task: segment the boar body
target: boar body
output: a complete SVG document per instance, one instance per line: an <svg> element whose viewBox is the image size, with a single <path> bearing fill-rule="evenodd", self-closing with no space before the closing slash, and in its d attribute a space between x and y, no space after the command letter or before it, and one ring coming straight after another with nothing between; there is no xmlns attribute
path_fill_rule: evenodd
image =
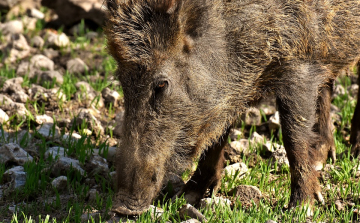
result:
<svg viewBox="0 0 360 223"><path fill-rule="evenodd" d="M330 101L333 82L340 70L357 60L360 47L360 0L354 0L291 0L121 0L107 0L108 12L108 21L105 29L110 53L118 63L117 75L123 87L125 112L121 143L117 153L117 192L114 202L114 211L124 214L139 214L146 210L161 189L168 173L178 173L190 167L195 158L201 155L198 168L183 190L186 199L191 203L197 203L208 189L216 191L224 161L223 154L231 124L250 106L269 93L276 95L283 132L284 143L290 163L291 177L291 195L289 208L305 202L312 204L315 198L323 202L316 169L321 168L329 154L335 161L335 148L331 130Z"/></svg>

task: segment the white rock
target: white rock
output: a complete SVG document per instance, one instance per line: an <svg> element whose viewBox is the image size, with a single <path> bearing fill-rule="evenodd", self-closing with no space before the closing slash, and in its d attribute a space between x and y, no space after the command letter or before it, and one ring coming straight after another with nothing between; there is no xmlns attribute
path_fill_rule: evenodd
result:
<svg viewBox="0 0 360 223"><path fill-rule="evenodd" d="M44 41L40 36L36 36L32 38L30 42L32 46L37 48L41 48L43 47L45 42Z"/></svg>
<svg viewBox="0 0 360 223"><path fill-rule="evenodd" d="M43 136L44 137L50 137L54 136L56 137L60 135L60 129L52 123L46 123L37 128L37 133Z"/></svg>
<svg viewBox="0 0 360 223"><path fill-rule="evenodd" d="M220 197L215 197L213 198L205 198L201 199L199 205L200 203L200 208L204 208L203 209L210 206L211 208L215 208L220 206L223 207L229 207L230 209L231 201L228 199L227 199Z"/></svg>
<svg viewBox="0 0 360 223"><path fill-rule="evenodd" d="M30 55L30 47L27 42L25 38L22 34L13 34L15 35L11 35L11 39L9 44L7 46L3 51L5 52L4 62L7 63L13 63L26 57Z"/></svg>
<svg viewBox="0 0 360 223"><path fill-rule="evenodd" d="M29 98L29 96L23 91L18 91L12 94L12 99L13 97L14 101L22 103L26 103Z"/></svg>
<svg viewBox="0 0 360 223"><path fill-rule="evenodd" d="M269 122L269 127L270 131L276 130L280 128L281 127L280 122L280 116L278 111L276 111L275 114L270 117Z"/></svg>
<svg viewBox="0 0 360 223"><path fill-rule="evenodd" d="M35 116L35 122L40 125L46 123L54 123L53 118L45 114L43 115L39 115Z"/></svg>
<svg viewBox="0 0 360 223"><path fill-rule="evenodd" d="M0 124L3 124L9 120L9 116L1 109L0 110Z"/></svg>
<svg viewBox="0 0 360 223"><path fill-rule="evenodd" d="M230 132L229 137L230 135L231 140L234 141L239 140L243 135L243 134L240 130L236 129L231 129Z"/></svg>
<svg viewBox="0 0 360 223"><path fill-rule="evenodd" d="M112 103L113 106L116 106L121 97L119 93L116 91L112 90L108 88L104 88L102 91L102 95L105 100L105 102L109 104Z"/></svg>
<svg viewBox="0 0 360 223"><path fill-rule="evenodd" d="M4 172L3 179L5 183L9 183L11 189L15 189L20 188L24 186L26 182L26 172L24 171L24 167L20 166L16 166Z"/></svg>
<svg viewBox="0 0 360 223"><path fill-rule="evenodd" d="M24 76L30 72L30 63L26 61L22 61L19 65L16 71L16 75L19 76Z"/></svg>
<svg viewBox="0 0 360 223"><path fill-rule="evenodd" d="M207 222L207 220L203 214L198 210L196 208L189 204L185 204L184 206L180 208L179 212L180 218L185 219L187 216L192 218L197 219L202 222Z"/></svg>
<svg viewBox="0 0 360 223"><path fill-rule="evenodd" d="M0 24L0 31L1 31L3 35L14 34L19 34L23 33L24 27L22 22L18 20L12 20L14 21L10 21L3 24Z"/></svg>
<svg viewBox="0 0 360 223"><path fill-rule="evenodd" d="M287 156L285 148L282 146L273 152L273 153L270 158L272 166L274 166L274 165L276 161L278 162L278 166L280 166L284 165L289 166L289 162Z"/></svg>
<svg viewBox="0 0 360 223"><path fill-rule="evenodd" d="M52 187L58 190L59 191L65 190L67 187L67 181L68 181L66 176L60 176L56 178L51 182Z"/></svg>
<svg viewBox="0 0 360 223"><path fill-rule="evenodd" d="M23 82L23 78L21 77L15 77L17 78L12 78L5 81L3 85L3 92L5 92L11 94L15 92L22 91L23 91L21 85Z"/></svg>
<svg viewBox="0 0 360 223"><path fill-rule="evenodd" d="M48 58L43 55L39 54L33 56L30 61L30 66L39 70L45 69L46 70L54 70L54 62Z"/></svg>
<svg viewBox="0 0 360 223"><path fill-rule="evenodd" d="M65 33L61 33L60 35L52 32L47 32L45 39L46 39L46 44L52 47L60 48L68 46L70 44L70 40L69 39L66 35Z"/></svg>
<svg viewBox="0 0 360 223"><path fill-rule="evenodd" d="M256 132L255 132L251 135L250 139L251 143L256 145L257 144L263 144L264 142L264 137L260 135Z"/></svg>
<svg viewBox="0 0 360 223"><path fill-rule="evenodd" d="M95 155L90 158L90 159L86 164L86 166L88 170L87 172L91 175L93 175L97 174L102 176L106 176L109 172L108 164L106 160L102 157L98 155Z"/></svg>
<svg viewBox="0 0 360 223"><path fill-rule="evenodd" d="M22 19L23 26L28 30L35 30L36 28L37 19L35 18L30 17L26 16L23 16Z"/></svg>
<svg viewBox="0 0 360 223"><path fill-rule="evenodd" d="M52 147L50 148L46 151L44 155L46 159L50 156L54 157L53 158L53 159L65 157L65 149L62 147Z"/></svg>
<svg viewBox="0 0 360 223"><path fill-rule="evenodd" d="M53 167L52 169L52 173L56 176L65 175L72 169L77 171L82 175L86 174L84 173L86 172L82 169L78 160L73 159L66 157L60 157L56 162Z"/></svg>
<svg viewBox="0 0 360 223"><path fill-rule="evenodd" d="M248 154L249 152L249 141L246 139L242 139L238 141L232 141L230 144L231 148L235 151L236 151L236 154L240 155L241 153Z"/></svg>
<svg viewBox="0 0 360 223"><path fill-rule="evenodd" d="M23 149L18 145L14 143L9 143L0 147L0 163L9 163L7 162L15 163L18 165L24 165L25 163L33 160L32 156L30 155Z"/></svg>
<svg viewBox="0 0 360 223"><path fill-rule="evenodd" d="M0 105L9 105L15 102L11 101L13 100L11 99L5 95L1 94L0 95Z"/></svg>
<svg viewBox="0 0 360 223"><path fill-rule="evenodd" d="M237 163L230 165L226 166L224 169L223 174L225 174L229 176L235 176L236 173L237 175L237 177L241 178L248 172L248 168L245 163L239 162L241 163Z"/></svg>
<svg viewBox="0 0 360 223"><path fill-rule="evenodd" d="M47 81L48 82L52 82L54 78L55 80L56 78L56 82L60 84L64 83L63 82L63 76L59 73L61 72L55 71L46 71L41 73L40 80L43 82Z"/></svg>
<svg viewBox="0 0 360 223"><path fill-rule="evenodd" d="M44 19L45 16L44 13L43 13L40 11L34 8L33 8L31 9L30 9L27 11L29 16L33 17L34 18L40 19Z"/></svg>
<svg viewBox="0 0 360 223"><path fill-rule="evenodd" d="M76 59L72 59L68 61L67 60L66 66L69 73L84 73L88 70L89 70L88 66L86 65L84 61L83 61L79 58L74 58Z"/></svg>

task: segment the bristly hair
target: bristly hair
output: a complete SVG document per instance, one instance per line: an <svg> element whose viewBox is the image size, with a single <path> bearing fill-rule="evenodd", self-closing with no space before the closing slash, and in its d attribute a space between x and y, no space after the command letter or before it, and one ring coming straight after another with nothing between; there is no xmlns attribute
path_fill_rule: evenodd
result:
<svg viewBox="0 0 360 223"><path fill-rule="evenodd" d="M184 0L107 0L108 14L108 18L105 28L105 32L107 36L109 53L113 56L121 67L128 67L135 64L148 68L160 63L162 59L161 53L171 49L177 42L187 38L188 43L192 41L187 37L194 38L199 37L206 27L202 27L203 22L208 16L204 15L209 11L208 7L213 7L204 0L194 1Z"/></svg>

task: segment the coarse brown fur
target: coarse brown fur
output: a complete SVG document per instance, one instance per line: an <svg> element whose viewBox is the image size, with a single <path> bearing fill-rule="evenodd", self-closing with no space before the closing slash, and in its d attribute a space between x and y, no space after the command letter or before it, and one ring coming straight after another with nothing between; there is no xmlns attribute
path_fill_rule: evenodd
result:
<svg viewBox="0 0 360 223"><path fill-rule="evenodd" d="M117 154L117 184L118 190L114 203L114 211L125 214L139 214L145 210L161 188L168 172L179 172L189 167L195 157L203 154L196 172L184 189L187 199L194 203L200 199L208 187L215 188L219 180L219 174L222 168L223 148L226 144L227 132L237 116L249 106L270 92L276 93L284 139L284 143L290 163L291 177L291 189L290 208L304 202L312 203L314 198L322 199L316 170L326 159L329 152L334 159L335 149L330 128L329 103L332 83L339 71L355 60L360 53L360 0L203 0L107 0L108 10L108 21L105 29L110 53L118 63L118 76L124 90L125 115L122 142Z"/></svg>

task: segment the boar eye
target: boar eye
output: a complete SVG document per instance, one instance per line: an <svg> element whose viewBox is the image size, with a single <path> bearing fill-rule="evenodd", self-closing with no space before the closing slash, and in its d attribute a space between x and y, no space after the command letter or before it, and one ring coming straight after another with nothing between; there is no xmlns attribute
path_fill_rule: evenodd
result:
<svg viewBox="0 0 360 223"><path fill-rule="evenodd" d="M161 81L156 82L154 90L155 90L155 94L161 93L162 92L166 89L168 85L168 81L164 80L159 80Z"/></svg>

